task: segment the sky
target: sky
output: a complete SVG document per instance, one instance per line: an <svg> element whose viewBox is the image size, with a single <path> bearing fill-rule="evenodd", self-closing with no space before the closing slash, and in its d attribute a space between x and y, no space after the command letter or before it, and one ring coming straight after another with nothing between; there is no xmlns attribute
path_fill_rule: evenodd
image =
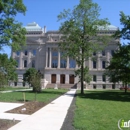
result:
<svg viewBox="0 0 130 130"><path fill-rule="evenodd" d="M60 26L60 22L58 22L57 17L58 14L64 10L62 9L73 9L74 6L78 4L80 0L23 0L23 2L27 9L25 16L21 14L19 14L16 16L16 20L17 20L23 24L23 26L26 26L28 23L35 22L40 26L43 28L45 26L47 27L47 31L50 30L58 30L58 29ZM130 0L93 0L94 3L96 3L100 6L101 10L99 13L100 13L100 17L98 18L108 18L108 19L111 24L120 28L122 28L121 24L120 23L120 11L123 11L126 15L130 15ZM7 53L9 57L11 54L11 50L9 47L5 47L3 51L0 53Z"/></svg>

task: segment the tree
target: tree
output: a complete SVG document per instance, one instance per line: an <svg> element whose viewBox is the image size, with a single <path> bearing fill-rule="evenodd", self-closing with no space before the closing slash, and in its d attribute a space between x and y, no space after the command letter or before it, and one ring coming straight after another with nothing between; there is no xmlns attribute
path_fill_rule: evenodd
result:
<svg viewBox="0 0 130 130"><path fill-rule="evenodd" d="M30 86L31 86L31 82L34 75L35 76L37 72L38 71L34 68L31 68L27 69L23 76L23 81L28 83L29 85Z"/></svg>
<svg viewBox="0 0 130 130"><path fill-rule="evenodd" d="M41 80L42 76L41 73L34 68L30 68L27 70L26 71L23 76L23 80L24 82L28 82L29 85L33 87L33 91L36 92L40 92L41 90Z"/></svg>
<svg viewBox="0 0 130 130"><path fill-rule="evenodd" d="M21 46L25 45L26 41L25 43L26 38L25 37L26 31L23 27L22 29L22 24L15 20L15 16L19 13L25 14L26 8L24 5L22 0L0 0L0 50L3 49L3 46L11 46L13 50L17 50L21 48Z"/></svg>
<svg viewBox="0 0 130 130"><path fill-rule="evenodd" d="M17 73L15 72L17 63L16 62L14 59L10 58L8 58L7 54L0 54L0 78L1 86L5 85L10 81L17 81Z"/></svg>
<svg viewBox="0 0 130 130"><path fill-rule="evenodd" d="M110 81L114 83L118 82L122 82L125 86L125 92L127 91L126 86L127 88L128 83L130 83L130 72L129 74L130 70L130 44L126 45L121 45L119 46L119 50L116 51L114 55L110 61L110 65L106 68L106 74L109 78Z"/></svg>
<svg viewBox="0 0 130 130"><path fill-rule="evenodd" d="M120 21L121 23L124 27L120 30L117 31L114 36L116 38L124 38L122 39L127 40L127 44L119 45L119 47L117 51L115 53L111 60L109 65L106 69L106 74L110 79L110 81L115 83L118 82L122 82L125 86L125 92L127 91L126 86L127 88L128 83L130 83L130 72L129 74L130 70L130 41L129 43L130 37L130 16L126 16L123 12L120 12Z"/></svg>
<svg viewBox="0 0 130 130"><path fill-rule="evenodd" d="M99 13L100 9L98 5L98 4L92 2L92 0L80 0L80 1L79 5L75 6L73 10L71 11L70 9L66 10L65 10L58 15L58 20L62 20L63 21L61 24L60 31L63 35L61 39L62 41L60 45L59 46L62 52L63 51L65 50L64 56L66 57L68 56L76 60L76 62L80 68L79 70L80 72L81 90L81 94L85 93L84 92L83 86L84 76L85 75L84 72L85 69L84 62L88 60L88 58L92 56L92 53L100 50L105 44L107 40L107 37L102 35L98 36L98 34L97 33L100 28L104 29L106 28L108 23L107 19L99 19ZM98 45L100 44L98 43L102 44L102 47Z"/></svg>

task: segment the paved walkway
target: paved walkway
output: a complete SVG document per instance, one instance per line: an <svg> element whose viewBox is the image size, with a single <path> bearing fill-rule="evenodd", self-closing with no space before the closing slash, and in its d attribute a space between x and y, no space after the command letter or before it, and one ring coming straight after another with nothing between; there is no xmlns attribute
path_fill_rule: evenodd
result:
<svg viewBox="0 0 130 130"><path fill-rule="evenodd" d="M60 130L64 121L65 118L67 114L67 112L70 106L73 99L74 95L76 91L75 89L72 89L65 94L61 96L46 106L36 112L30 116L26 118L19 123L9 129L10 130Z"/></svg>
<svg viewBox="0 0 130 130"><path fill-rule="evenodd" d="M25 104L19 103L8 103L0 102L0 119L6 119L15 120L13 119L18 120L22 120L28 117L30 115L20 114L8 113L4 113L7 111L15 108L21 106Z"/></svg>

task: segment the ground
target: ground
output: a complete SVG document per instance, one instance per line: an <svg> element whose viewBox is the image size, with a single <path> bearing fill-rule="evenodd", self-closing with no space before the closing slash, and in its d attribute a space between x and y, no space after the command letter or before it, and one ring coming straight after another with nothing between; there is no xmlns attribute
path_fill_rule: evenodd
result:
<svg viewBox="0 0 130 130"><path fill-rule="evenodd" d="M28 114L29 115L35 112L41 108L46 105L46 104L42 102L32 101L30 102L25 102L25 104L24 105L11 110L7 111L7 113L11 113L24 114ZM0 119L0 130L6 130L12 126L18 123L19 121L8 120L4 120Z"/></svg>

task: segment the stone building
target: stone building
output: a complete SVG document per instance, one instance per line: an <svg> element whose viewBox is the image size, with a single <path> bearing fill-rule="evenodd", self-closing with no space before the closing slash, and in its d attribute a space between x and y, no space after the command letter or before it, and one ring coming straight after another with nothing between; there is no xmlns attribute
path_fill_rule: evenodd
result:
<svg viewBox="0 0 130 130"><path fill-rule="evenodd" d="M16 60L18 64L17 68L18 78L18 82L14 84L18 86L23 86L23 75L28 68L33 67L40 71L40 72L44 74L44 78L48 81L48 87L54 86L54 84L56 84L61 87L71 87L75 84L78 83L78 77L74 77L74 72L78 67L76 64L75 60L68 57L67 58L66 60L62 58L62 54L58 48L58 41L60 40L61 34L60 35L58 31L46 31L46 27L42 28L36 23L35 22L31 23L30 23L25 27L27 31L26 38L27 36L27 46L23 48L23 50L22 51L12 52L12 57ZM120 86L117 84L115 85L109 82L107 76L106 78L103 74L106 66L106 62L109 61L112 56L114 52L117 48L117 44L119 43L119 40L117 40L113 39L109 45L105 47L103 51L102 52L94 53L93 54L94 57L97 57L97 60L93 62L90 58L86 63L85 61L85 65L89 67L90 73L91 77L92 75L92 80L89 85L88 83L85 87L92 88L117 88ZM100 29L98 34L105 35L112 35L118 28L112 25L108 25L108 30L104 30Z"/></svg>

